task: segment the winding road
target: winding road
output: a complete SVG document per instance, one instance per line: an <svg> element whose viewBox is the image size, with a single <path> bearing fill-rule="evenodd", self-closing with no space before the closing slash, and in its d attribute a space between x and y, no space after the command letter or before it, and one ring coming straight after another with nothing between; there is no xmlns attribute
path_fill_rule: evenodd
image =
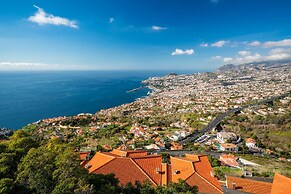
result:
<svg viewBox="0 0 291 194"><path fill-rule="evenodd" d="M274 100L284 98L290 95L291 95L291 91L281 95L272 97L258 102L242 106L238 108L231 109L225 112L217 117L211 122L201 130L198 133L197 131L184 139L183 139L178 142L182 145L186 144L198 138L198 137L211 130L219 124L224 119L231 114L238 113L242 110L246 108L247 108L260 105L263 104L273 102Z"/></svg>

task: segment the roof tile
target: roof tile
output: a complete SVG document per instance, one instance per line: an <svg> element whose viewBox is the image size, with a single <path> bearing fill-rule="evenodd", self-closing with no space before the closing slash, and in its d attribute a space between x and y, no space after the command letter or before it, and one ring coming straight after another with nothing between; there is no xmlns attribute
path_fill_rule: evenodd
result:
<svg viewBox="0 0 291 194"><path fill-rule="evenodd" d="M162 157L158 155L153 156L149 157L132 158L134 162L135 162L146 172L148 176L152 178L157 185L160 185L161 183L161 173L158 172L159 171L161 172L162 168L161 163L162 165Z"/></svg>
<svg viewBox="0 0 291 194"><path fill-rule="evenodd" d="M272 187L271 192L271 194L291 194L291 179L282 175L281 175L277 173L275 173L275 174Z"/></svg>
<svg viewBox="0 0 291 194"><path fill-rule="evenodd" d="M116 178L118 178L121 184L125 185L126 184L129 182L133 183L133 184L137 181L141 182L142 183L147 180L148 180L148 177L139 169L138 168L130 158L117 158L113 160L112 160L106 164L107 165L102 166L94 171L92 172L97 174L101 173L102 174L114 173Z"/></svg>
<svg viewBox="0 0 291 194"><path fill-rule="evenodd" d="M269 194L271 193L272 183L270 183L259 181L252 180L250 179L227 176L227 188L232 189L238 190L240 191L247 192L255 194Z"/></svg>

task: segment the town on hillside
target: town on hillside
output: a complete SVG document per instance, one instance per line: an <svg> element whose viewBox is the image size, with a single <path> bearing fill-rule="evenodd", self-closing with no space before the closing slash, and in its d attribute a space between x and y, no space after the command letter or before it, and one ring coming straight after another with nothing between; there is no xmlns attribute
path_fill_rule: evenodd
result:
<svg viewBox="0 0 291 194"><path fill-rule="evenodd" d="M258 64L254 65L243 66L225 71L221 71L183 75L170 74L163 77L152 77L142 82L151 90L150 94L131 103L100 111L95 114L84 113L69 117L63 116L41 120L26 126L22 128L39 139L47 139L58 138L74 144L77 150L81 154L86 167L90 170L94 166L97 159L95 153L103 153L102 157L107 157L106 161L124 156L116 153L130 153L134 150L146 150L150 158L160 154L165 163L172 164L175 157L186 157L185 162L190 155L208 155L207 159L210 163L212 168L211 175L219 180L219 184L228 188L235 188L239 185L239 181L233 185L229 185L229 177L247 177L250 181L254 178L263 179L263 181L272 182L274 176L291 176L290 166L291 162L291 98L290 94L291 88L291 64L271 65ZM227 113L222 119L218 119L223 113ZM213 121L217 121L214 126L210 125ZM271 188L269 184L269 192Z"/></svg>

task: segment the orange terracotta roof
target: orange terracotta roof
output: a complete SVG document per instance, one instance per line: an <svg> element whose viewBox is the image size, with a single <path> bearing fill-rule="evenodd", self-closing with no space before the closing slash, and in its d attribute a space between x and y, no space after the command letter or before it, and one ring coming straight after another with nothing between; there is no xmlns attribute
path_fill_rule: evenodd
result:
<svg viewBox="0 0 291 194"><path fill-rule="evenodd" d="M247 138L246 141L246 143L252 143L256 144L256 141L255 140L251 138Z"/></svg>
<svg viewBox="0 0 291 194"><path fill-rule="evenodd" d="M148 154L147 151L137 150L122 150L114 149L111 153L116 155L119 156L126 157L141 156L146 156Z"/></svg>
<svg viewBox="0 0 291 194"><path fill-rule="evenodd" d="M116 158L113 156L108 155L103 153L97 152L94 156L86 165L88 166L89 170L90 173L94 171L107 163Z"/></svg>
<svg viewBox="0 0 291 194"><path fill-rule="evenodd" d="M148 157L132 158L134 162L146 172L148 176L152 178L157 185L160 185L161 183L161 177L162 179L161 173L157 172L157 170L160 171L162 170L162 165L161 167L162 161L162 156L160 155L156 155Z"/></svg>
<svg viewBox="0 0 291 194"><path fill-rule="evenodd" d="M126 184L129 182L135 183L135 181L143 182L147 180L151 182L154 185L161 185L166 184L172 181L176 182L180 179L186 180L191 185L198 185L200 192L207 193L222 193L222 190L217 179L210 174L213 170L208 160L207 156L193 155L188 155L184 158L171 157L171 165L163 164L161 155L146 155L147 151L129 151L113 150L111 153L107 152L102 153L98 152L86 165L89 169L89 173L100 173L105 174L110 173L114 173L119 180L121 184Z"/></svg>
<svg viewBox="0 0 291 194"><path fill-rule="evenodd" d="M120 150L127 150L127 146L123 144L124 145L122 145L116 149Z"/></svg>
<svg viewBox="0 0 291 194"><path fill-rule="evenodd" d="M198 187L198 191L202 193L204 193L219 194L223 193L222 191L214 187L210 186L208 182L196 173L194 173L194 174L190 176L187 180L187 183L190 185L196 185Z"/></svg>
<svg viewBox="0 0 291 194"><path fill-rule="evenodd" d="M136 157L143 156L147 156L148 152L147 154L147 151L134 151L132 152L127 152L127 157Z"/></svg>
<svg viewBox="0 0 291 194"><path fill-rule="evenodd" d="M188 159L192 160L194 162L200 161L200 160L198 155L190 154L185 154L185 158Z"/></svg>
<svg viewBox="0 0 291 194"><path fill-rule="evenodd" d="M199 156L200 161L198 162L194 162L195 171L205 179L209 184L210 185L216 189L216 190L220 190L222 193L222 189L219 182L217 178L212 175L212 173L214 174L213 168L212 168L207 156L205 155L203 156ZM201 190L202 192L204 191L202 190ZM200 189L202 189L201 187Z"/></svg>
<svg viewBox="0 0 291 194"><path fill-rule="evenodd" d="M261 181L257 181L249 179L227 176L227 188L241 191L256 194L269 194L271 193L272 183L263 182Z"/></svg>
<svg viewBox="0 0 291 194"><path fill-rule="evenodd" d="M171 157L172 179L173 183L178 181L178 179L186 180L188 184L192 185L196 185L199 187L199 191L203 193L223 193L222 189L218 181L215 177L211 175L211 172L213 172L213 170L208 160L207 156L199 155L191 155L187 154L185 159L183 158Z"/></svg>
<svg viewBox="0 0 291 194"><path fill-rule="evenodd" d="M134 150L129 151L113 150L112 152L96 153L94 157L88 162L87 166L89 166L89 172L96 173L112 173L116 174L116 177L119 178L121 184L125 184L129 182L133 183L136 181L144 182L145 180L149 180L152 184L156 185L160 185L161 181L161 174L156 172L157 168L160 170L161 169L162 159L161 155L144 155L148 153L145 151L132 151ZM134 174L137 176L131 176L130 178L123 173ZM125 169L123 165L129 165ZM123 170L125 172L120 172ZM125 156L128 155L128 157Z"/></svg>
<svg viewBox="0 0 291 194"><path fill-rule="evenodd" d="M275 173L275 174L272 187L271 192L271 194L291 194L291 179L282 175L281 175L277 173Z"/></svg>
<svg viewBox="0 0 291 194"><path fill-rule="evenodd" d="M84 161L85 159L86 161L87 157L90 153L90 151L86 152L79 152L79 156L80 160Z"/></svg>
<svg viewBox="0 0 291 194"><path fill-rule="evenodd" d="M114 173L116 178L118 178L121 184L125 185L129 182L133 183L133 184L137 181L141 182L142 183L145 181L149 180L145 173L143 173L133 161L131 158L115 158L107 163L106 165L102 166L94 171L92 172L98 174L103 174Z"/></svg>
<svg viewBox="0 0 291 194"><path fill-rule="evenodd" d="M225 155L221 155L220 158L229 158L236 159L237 157L231 154L223 154Z"/></svg>
<svg viewBox="0 0 291 194"><path fill-rule="evenodd" d="M172 181L174 182L178 182L179 179L185 180L191 176L194 172L194 168L192 162L193 161L188 160L183 159L185 158L172 157L171 155L170 160L171 160L172 174Z"/></svg>
<svg viewBox="0 0 291 194"><path fill-rule="evenodd" d="M106 144L101 146L103 147L101 148L104 148L106 150L112 150L112 147Z"/></svg>
<svg viewBox="0 0 291 194"><path fill-rule="evenodd" d="M238 167L239 165L237 161L236 162L237 158L237 157L233 155L229 154L227 155L221 155L219 160L225 165L231 166L234 167Z"/></svg>

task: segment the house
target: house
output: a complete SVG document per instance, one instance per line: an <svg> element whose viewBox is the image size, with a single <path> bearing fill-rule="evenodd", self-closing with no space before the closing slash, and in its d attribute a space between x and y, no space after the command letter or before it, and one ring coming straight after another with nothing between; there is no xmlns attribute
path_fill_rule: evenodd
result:
<svg viewBox="0 0 291 194"><path fill-rule="evenodd" d="M103 147L102 148L106 150L112 150L112 147L110 145L106 144L101 146Z"/></svg>
<svg viewBox="0 0 291 194"><path fill-rule="evenodd" d="M230 143L221 143L223 144L219 144L219 150L227 152L238 152L238 146L234 144Z"/></svg>
<svg viewBox="0 0 291 194"><path fill-rule="evenodd" d="M162 156L159 154L148 155L147 151L133 150L128 151L118 150L114 150L110 152L97 152L94 156L85 166L89 171L89 173L103 174L114 173L115 177L119 179L120 184L124 185L130 182L134 184L137 180L142 183L145 181L149 181L153 186L166 185L171 182L178 182L180 178L184 180L191 186L197 185L200 193L205 193L222 194L223 191L216 177L206 155L192 155L188 154L184 157L170 157L170 164L162 163Z"/></svg>
<svg viewBox="0 0 291 194"><path fill-rule="evenodd" d="M226 185L228 189L233 190L240 191L245 193L260 194L271 194L272 184L273 183L260 181L244 178L235 177L231 176L227 176L226 179Z"/></svg>
<svg viewBox="0 0 291 194"><path fill-rule="evenodd" d="M121 145L116 149L121 150L127 150L129 148L124 144Z"/></svg>
<svg viewBox="0 0 291 194"><path fill-rule="evenodd" d="M235 156L231 154L223 154L225 155L221 155L219 159L223 165L226 165L232 167L239 168L239 165L237 161L238 158Z"/></svg>
<svg viewBox="0 0 291 194"><path fill-rule="evenodd" d="M261 194L291 194L291 179L285 176L275 173L274 177L273 182L266 182L250 179L228 176L226 178L226 183L227 189L239 191L244 193ZM235 193L233 192L228 192L231 193Z"/></svg>
<svg viewBox="0 0 291 194"><path fill-rule="evenodd" d="M182 150L183 149L183 145L178 144L180 143L175 142L171 142L171 146L170 149L173 150Z"/></svg>
<svg viewBox="0 0 291 194"><path fill-rule="evenodd" d="M90 155L91 151L82 151L84 152L79 152L79 157L81 161L83 161L88 160Z"/></svg>
<svg viewBox="0 0 291 194"><path fill-rule="evenodd" d="M150 144L150 145L145 146L145 149L150 150L159 150L160 149L158 145L154 144Z"/></svg>
<svg viewBox="0 0 291 194"><path fill-rule="evenodd" d="M217 133L217 138L220 143L226 143L228 141L236 141L237 139L237 135L235 133L222 131L222 132Z"/></svg>
<svg viewBox="0 0 291 194"><path fill-rule="evenodd" d="M246 145L249 149L254 148L256 148L256 141L255 140L251 138L247 138L245 143Z"/></svg>

